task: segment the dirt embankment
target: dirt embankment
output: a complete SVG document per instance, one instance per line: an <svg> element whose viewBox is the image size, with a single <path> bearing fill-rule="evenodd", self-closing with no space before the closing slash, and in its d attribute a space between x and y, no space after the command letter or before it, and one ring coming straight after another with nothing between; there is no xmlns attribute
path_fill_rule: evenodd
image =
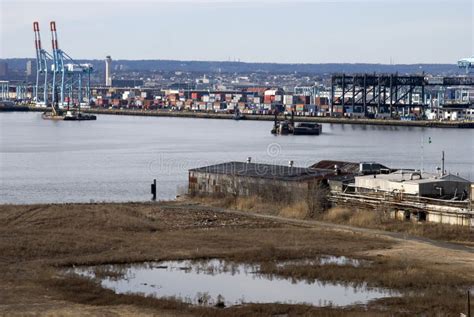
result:
<svg viewBox="0 0 474 317"><path fill-rule="evenodd" d="M415 314L458 316L465 308L464 290L474 283L474 276L466 273L466 268L474 261L473 254L467 251L446 249L420 241L402 240L369 232L352 231L305 221L289 221L282 218L268 218L182 203L173 202L150 204L82 204L60 205L0 206L0 315L89 315L112 316L122 315L199 316L235 316L280 314L337 316L344 315L388 315L393 313L407 316ZM255 304L223 309L190 306L171 299L167 300L130 295L116 295L112 291L102 289L97 282L63 275L60 268L82 264L125 263L174 259L197 259L202 258L223 258L231 261L261 263L263 270L285 276L351 283L365 282L374 287L386 287L399 290L404 296L371 302L367 307L329 308L317 308L303 305ZM317 265L296 267L290 270L277 272L274 263L284 260L318 257L322 255L343 255L371 261L371 268L344 266L338 267Z"/></svg>

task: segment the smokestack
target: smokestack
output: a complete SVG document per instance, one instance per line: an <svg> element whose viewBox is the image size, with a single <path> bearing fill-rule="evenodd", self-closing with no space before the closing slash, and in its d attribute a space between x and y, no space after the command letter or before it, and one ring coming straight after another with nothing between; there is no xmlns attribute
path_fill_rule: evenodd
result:
<svg viewBox="0 0 474 317"><path fill-rule="evenodd" d="M112 86L111 69L112 65L112 61L111 56L106 56L105 63L105 84L107 87L111 87Z"/></svg>

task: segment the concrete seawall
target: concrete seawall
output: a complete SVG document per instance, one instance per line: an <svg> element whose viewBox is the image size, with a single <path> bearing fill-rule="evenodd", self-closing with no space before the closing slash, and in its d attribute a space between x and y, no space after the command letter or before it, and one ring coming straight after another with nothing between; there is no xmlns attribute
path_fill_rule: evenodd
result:
<svg viewBox="0 0 474 317"><path fill-rule="evenodd" d="M386 126L430 127L437 128L474 128L474 121L408 121L394 120L341 118L327 117L301 117L295 116L295 121L315 122L320 123L343 124L373 125ZM181 111L149 110L151 111L136 110L102 109L88 109L83 112L95 114L110 115L144 116L157 117L176 117L191 118L214 119L233 119L233 114L215 113L201 112ZM244 120L269 121L274 121L273 115L253 115L245 114ZM47 108L30 107L30 111L47 111ZM279 119L283 119L283 116L279 116Z"/></svg>

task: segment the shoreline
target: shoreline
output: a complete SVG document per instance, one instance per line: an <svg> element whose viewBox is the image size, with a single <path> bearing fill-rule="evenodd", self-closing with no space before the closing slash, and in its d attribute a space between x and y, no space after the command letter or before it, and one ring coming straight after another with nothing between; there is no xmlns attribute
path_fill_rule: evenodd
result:
<svg viewBox="0 0 474 317"><path fill-rule="evenodd" d="M296 122L310 122L336 124L374 125L377 126L399 126L414 127L437 128L447 128L470 129L474 129L474 122L470 121L466 122L458 121L430 121L426 120L420 121L411 121L372 119L365 119L325 117L296 117L294 118ZM142 116L153 117L168 117L185 118L233 120L233 115L225 113L200 112L182 111L150 110L134 110L112 109L83 109L84 113L108 115ZM27 111L25 106L16 106L3 109L0 108L0 112L5 111L25 111L42 112L47 111L51 108L29 106ZM265 121L274 121L273 115L267 115L245 114L242 120ZM283 119L283 116L279 116L278 119Z"/></svg>

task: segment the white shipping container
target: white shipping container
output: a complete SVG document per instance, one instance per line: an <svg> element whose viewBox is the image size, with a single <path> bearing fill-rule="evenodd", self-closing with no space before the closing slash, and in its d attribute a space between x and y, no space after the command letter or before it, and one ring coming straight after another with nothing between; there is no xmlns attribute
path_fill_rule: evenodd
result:
<svg viewBox="0 0 474 317"><path fill-rule="evenodd" d="M284 95L283 98L283 103L286 105L292 105L294 103L293 100L293 95Z"/></svg>

